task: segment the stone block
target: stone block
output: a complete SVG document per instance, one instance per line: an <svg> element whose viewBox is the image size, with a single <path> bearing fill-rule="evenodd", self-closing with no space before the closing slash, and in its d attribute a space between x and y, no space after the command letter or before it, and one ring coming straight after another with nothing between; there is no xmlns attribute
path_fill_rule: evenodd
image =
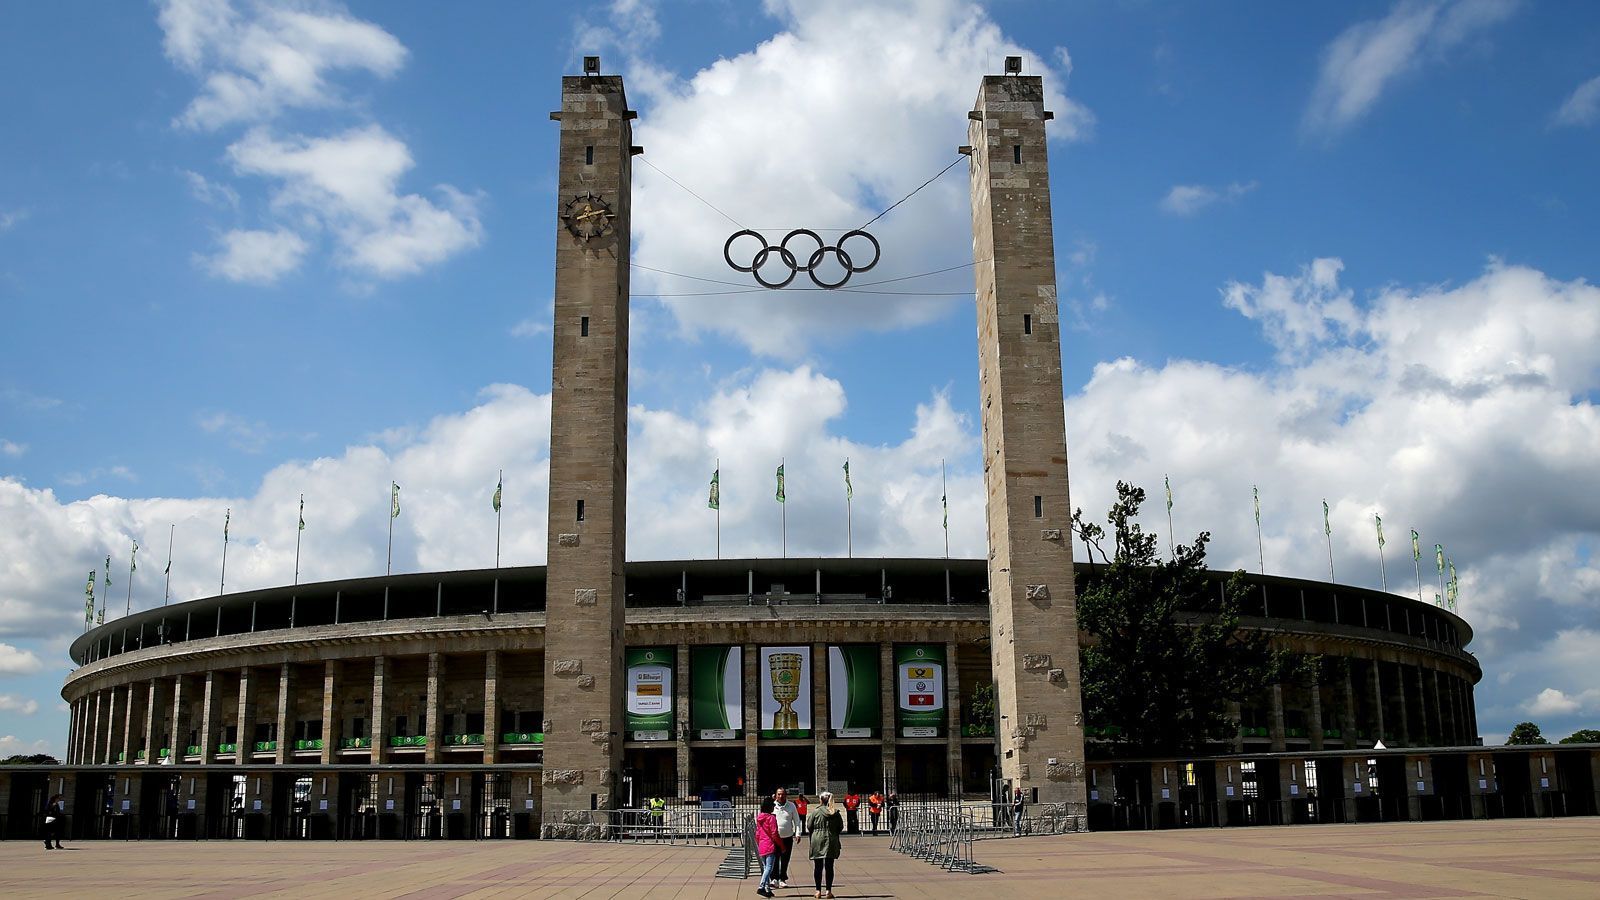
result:
<svg viewBox="0 0 1600 900"><path fill-rule="evenodd" d="M1049 669L1052 662L1052 656L1049 654L1024 654L1023 659L1023 667L1025 670L1038 671Z"/></svg>
<svg viewBox="0 0 1600 900"><path fill-rule="evenodd" d="M583 719L579 731L585 734L594 734L604 730L604 723L602 719L597 718Z"/></svg>
<svg viewBox="0 0 1600 900"><path fill-rule="evenodd" d="M580 785L584 783L584 774L582 770L574 769L544 769L542 775L542 783L547 784L557 784Z"/></svg>
<svg viewBox="0 0 1600 900"><path fill-rule="evenodd" d="M559 677L572 677L582 674L582 659L560 659L554 661L552 667L553 674Z"/></svg>
<svg viewBox="0 0 1600 900"><path fill-rule="evenodd" d="M1062 541L1062 530L1058 528L1043 529L1041 535L1042 539L1048 541L1058 542Z"/></svg>
<svg viewBox="0 0 1600 900"><path fill-rule="evenodd" d="M579 535L575 533L558 533L557 543L559 547L578 547L580 540Z"/></svg>
<svg viewBox="0 0 1600 900"><path fill-rule="evenodd" d="M595 676L588 674L582 674L577 677L576 682L579 689L586 690L593 690L595 683Z"/></svg>
<svg viewBox="0 0 1600 900"><path fill-rule="evenodd" d="M574 590L574 601L576 606L595 606L597 603L597 590L592 588Z"/></svg>
<svg viewBox="0 0 1600 900"><path fill-rule="evenodd" d="M1064 670L1060 668L1052 668L1048 670L1047 678L1049 682L1053 684L1065 684L1066 680Z"/></svg>
<svg viewBox="0 0 1600 900"><path fill-rule="evenodd" d="M1040 584L1030 584L1025 587L1026 599L1033 601L1046 601L1050 599L1050 594L1048 585Z"/></svg>

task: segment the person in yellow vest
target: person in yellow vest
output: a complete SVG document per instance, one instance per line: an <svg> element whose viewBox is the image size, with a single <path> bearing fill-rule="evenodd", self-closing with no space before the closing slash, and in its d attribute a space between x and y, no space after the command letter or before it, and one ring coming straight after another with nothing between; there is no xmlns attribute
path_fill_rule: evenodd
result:
<svg viewBox="0 0 1600 900"><path fill-rule="evenodd" d="M649 811L651 824L654 826L661 826L664 822L664 815L666 804L664 798L657 796L649 799L647 803Z"/></svg>

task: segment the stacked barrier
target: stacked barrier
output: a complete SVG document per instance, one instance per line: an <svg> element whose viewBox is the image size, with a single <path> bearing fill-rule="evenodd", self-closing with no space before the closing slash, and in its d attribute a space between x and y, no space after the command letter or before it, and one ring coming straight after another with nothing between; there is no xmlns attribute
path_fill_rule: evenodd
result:
<svg viewBox="0 0 1600 900"><path fill-rule="evenodd" d="M921 859L946 871L976 874L993 870L978 863L974 856L975 818L972 809L938 806L903 806L900 810L896 829L892 836L891 849L917 859Z"/></svg>

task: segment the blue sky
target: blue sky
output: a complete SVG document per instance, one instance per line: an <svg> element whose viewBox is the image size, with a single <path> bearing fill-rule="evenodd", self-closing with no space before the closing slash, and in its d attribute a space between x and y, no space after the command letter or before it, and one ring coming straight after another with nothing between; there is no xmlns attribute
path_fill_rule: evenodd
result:
<svg viewBox="0 0 1600 900"><path fill-rule="evenodd" d="M114 555L113 598L124 600L129 542L143 546L132 603L159 604L168 526L175 528L174 596L215 591L222 511L233 510L229 588L288 581L298 495L307 495L306 576L327 579L382 571L388 481L406 486L395 550L400 571L483 566L492 559L494 473L507 470L506 561L542 563L556 124L559 82L590 51L626 77L648 166L636 167L635 262L672 273L736 281L719 258L729 221L663 178L664 171L739 221L763 227L846 227L866 220L953 160L980 76L1016 52L1052 91L1052 171L1074 503L1101 511L1120 477L1153 489L1172 476L1179 534L1212 530L1216 566L1254 566L1250 485L1261 486L1268 570L1325 578L1320 500L1331 503L1340 581L1378 585L1373 514L1388 525L1391 588L1406 592L1405 529L1446 546L1462 575L1462 611L1478 630L1480 723L1491 738L1530 717L1558 736L1600 719L1600 566L1595 565L1600 307L1594 272L1600 123L1600 10L1573 4L1421 2L1318 5L613 2L580 8L522 4L29 3L8 9L0 58L0 539L13 549L0 564L0 751L61 748L64 646L80 627L83 575ZM852 458L858 553L938 554L939 460L949 461L952 550L983 554L970 268L908 281L899 296L771 292L683 298L709 286L680 276L635 271L629 555L635 559L710 555L704 488L715 459L723 462L725 552L771 555L778 541L770 472L788 458L792 552L839 554L840 462ZM874 227L886 250L877 277L912 275L972 262L964 167L958 166Z"/></svg>

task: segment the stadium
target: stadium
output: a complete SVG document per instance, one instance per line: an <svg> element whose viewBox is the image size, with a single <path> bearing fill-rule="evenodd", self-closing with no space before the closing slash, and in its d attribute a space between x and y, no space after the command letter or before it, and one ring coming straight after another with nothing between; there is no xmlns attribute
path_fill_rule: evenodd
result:
<svg viewBox="0 0 1600 900"><path fill-rule="evenodd" d="M1002 825L1001 792L1023 792L1030 831L1593 813L1600 752L1593 748L1480 748L1473 695L1482 670L1468 650L1473 631L1453 612L1388 592L1264 575L1252 576L1240 628L1284 650L1337 660L1339 677L1312 684L1264 684L1236 710L1233 746L1197 759L1113 759L1097 750L1126 723L1083 721L1078 651L1095 637L1079 630L1074 599L1101 569L1073 559L1043 85L1008 58L1006 75L986 76L968 118L983 439L989 558L626 560L628 276L632 133L621 77L602 75L591 57L582 76L563 78L555 266L547 566L390 575L227 594L138 611L88 630L70 646L75 667L61 691L71 717L66 763L0 773L6 835L26 835L49 794L64 795L72 837L488 838L601 836L652 797L667 800L676 817L723 815L773 789L893 792L907 801L961 804ZM1209 572L1206 585L1220 593L1233 573Z"/></svg>

